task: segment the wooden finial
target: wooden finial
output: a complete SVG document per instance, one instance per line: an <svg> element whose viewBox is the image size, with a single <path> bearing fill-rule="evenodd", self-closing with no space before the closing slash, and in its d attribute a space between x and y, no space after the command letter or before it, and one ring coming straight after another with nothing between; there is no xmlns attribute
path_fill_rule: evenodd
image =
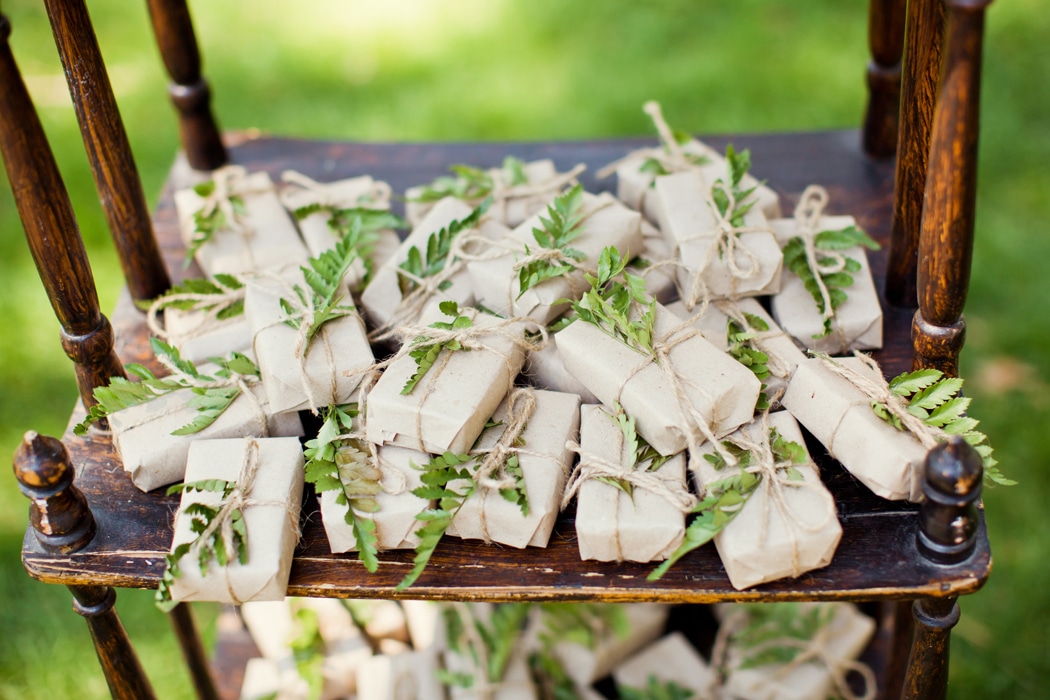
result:
<svg viewBox="0 0 1050 700"><path fill-rule="evenodd" d="M25 435L14 456L14 471L21 490L32 502L30 513L31 524L37 539L46 551L64 554L80 550L91 542L96 532L96 523L84 496L73 484L74 468L71 464L68 452L60 440L29 431Z"/></svg>
<svg viewBox="0 0 1050 700"><path fill-rule="evenodd" d="M974 552L978 525L978 513L977 504L981 496L983 473L983 460L976 450L961 437L955 435L950 440L931 449L926 458L923 491L926 499L921 508L917 538L919 550L927 559L940 564L953 565L964 561Z"/></svg>

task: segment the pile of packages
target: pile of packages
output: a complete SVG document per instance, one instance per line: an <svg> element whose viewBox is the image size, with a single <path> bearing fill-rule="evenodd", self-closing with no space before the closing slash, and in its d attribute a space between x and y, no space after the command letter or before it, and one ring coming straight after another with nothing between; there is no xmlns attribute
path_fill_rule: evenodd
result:
<svg viewBox="0 0 1050 700"><path fill-rule="evenodd" d="M929 371L887 382L867 356L831 358L882 344L882 317L865 250L877 246L849 216L833 216L823 187L808 187L791 217L782 218L778 194L749 174L749 154L729 147L724 154L673 133L650 103L661 145L631 153L605 170L617 176L617 194L585 192L576 180L583 166L559 173L551 161L523 162L509 156L499 169L454 166L450 175L407 191L407 223L390 212L391 188L366 176L325 184L288 172L279 191L267 175L229 166L174 197L187 250L206 276L183 283L149 306L148 319L162 376L131 364L135 381L116 379L99 391L85 424L105 419L132 481L144 491L170 485L181 497L160 602L279 600L285 596L306 482L315 490L332 552L354 552L369 572L381 567L383 550L415 549L415 565L400 585L412 585L445 535L521 548L546 546L560 512L573 503L581 559L659 563L652 576L660 576L683 555L713 539L732 585L740 589L828 566L842 533L834 502L807 450L800 424L872 492L889 499L920 499L919 469L928 448L952 432L976 436L956 381Z"/></svg>
<svg viewBox="0 0 1050 700"><path fill-rule="evenodd" d="M500 604L289 599L282 601L244 603L240 612L262 656L248 661L241 700L334 700L344 698L363 700L600 700L609 695L627 700L700 700L874 698L877 686L870 667L857 660L875 632L875 622L849 603L793 603L758 605L719 605L713 610L719 627L712 646L700 649L690 640L695 636L669 619L674 608L657 604L518 603Z"/></svg>

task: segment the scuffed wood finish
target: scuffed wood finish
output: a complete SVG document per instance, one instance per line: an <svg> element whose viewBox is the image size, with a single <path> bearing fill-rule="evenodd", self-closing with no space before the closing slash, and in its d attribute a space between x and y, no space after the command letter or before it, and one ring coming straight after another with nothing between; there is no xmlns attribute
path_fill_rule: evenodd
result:
<svg viewBox="0 0 1050 700"><path fill-rule="evenodd" d="M947 695L950 636L951 629L957 624L960 614L958 605L954 597L939 599L927 599L914 601L913 608L915 623L915 635L909 658L903 700L944 700Z"/></svg>
<svg viewBox="0 0 1050 700"><path fill-rule="evenodd" d="M219 700L220 696L206 654L191 605L187 603L179 603L170 611L169 618L172 625L186 664L190 673L196 696L201 700Z"/></svg>
<svg viewBox="0 0 1050 700"><path fill-rule="evenodd" d="M149 11L162 59L173 82L169 84L169 92L178 113L181 142L191 166L199 170L212 170L228 163L228 155L210 106L210 86L201 74L201 61L190 14L185 0L148 0Z"/></svg>
<svg viewBox="0 0 1050 700"><path fill-rule="evenodd" d="M949 8L944 67L934 115L919 248L918 284L919 306L913 329L915 351L914 368L937 368L952 376L958 375L958 358L964 341L965 323L962 315L968 291L974 235L979 121L980 81L985 9L992 0L947 0Z"/></svg>
<svg viewBox="0 0 1050 700"><path fill-rule="evenodd" d="M7 18L0 14L0 144L8 177L30 249L48 297L62 328L62 344L66 353L75 363L77 381L82 401L89 406L94 404L93 389L115 376L124 376L124 371L113 349L113 338L111 324L100 312L97 294L87 256L63 180L12 54L8 41L10 26Z"/></svg>
<svg viewBox="0 0 1050 700"><path fill-rule="evenodd" d="M926 499L921 508L917 536L917 543L920 553L929 560L943 565L955 565L966 561L974 552L980 519L978 505L981 496L984 471L981 455L960 436L953 436L948 442L939 444L931 450L926 457L923 490Z"/></svg>
<svg viewBox="0 0 1050 700"><path fill-rule="evenodd" d="M153 235L150 218L134 158L84 0L44 0L65 73L101 204L110 229L129 290L136 300L152 299L167 290L170 284Z"/></svg>
<svg viewBox="0 0 1050 700"><path fill-rule="evenodd" d="M368 574L354 556L329 553L315 497L307 496L302 515L303 535L291 573L290 594L353 597L419 597L498 600L569 600L707 602L731 600L853 600L962 595L979 589L989 573L990 557L983 521L979 524L975 554L959 566L936 566L919 554L915 541L917 506L875 498L814 443L809 446L822 465L822 477L836 497L845 533L834 561L828 568L738 593L731 587L714 548L706 547L688 555L661 582L646 582L651 565L580 562L571 512L561 517L549 548L517 550L448 538L438 547L425 574L414 587L399 596L392 590L411 566L412 552L382 553L379 573ZM78 438L67 432L65 440L84 473L78 479L104 532L88 550L66 556L45 555L30 536L25 542L22 558L31 575L48 582L89 582L148 588L156 586L171 539L171 520L177 497L138 491L123 472L108 436L99 433ZM287 167L325 181L367 173L389 182L396 192L442 174L449 163L464 162L484 166L497 166L508 153L526 159L552 157L561 170L583 161L592 167L581 179L589 189L610 189L615 182L594 180L594 169L651 140L568 143L397 145L338 143L262 138L246 140L232 150L234 161L252 170L265 169L274 177ZM718 149L729 141L754 153L754 173L779 188L789 211L805 186L817 180L831 183L831 212L855 214L862 226L883 243L887 242L892 204L892 164L863 157L857 130L792 136L744 136L708 139ZM907 370L911 362L910 311L886 308L886 348L875 354L890 375ZM149 358L144 325L125 296L115 314L123 359L155 366ZM169 183L156 214L155 227L173 274L180 274L183 255ZM870 257L880 291L887 256L879 251Z"/></svg>
<svg viewBox="0 0 1050 700"><path fill-rule="evenodd" d="M897 152L895 205L893 215L889 267L887 273L887 300L896 306L913 309L917 307L916 274L919 239L934 107L940 74L944 24L943 0L910 0L907 4L907 16L901 97L901 106Z"/></svg>
<svg viewBox="0 0 1050 700"><path fill-rule="evenodd" d="M897 148L901 87L901 61L904 39L906 0L869 0L869 44L873 60L868 64L867 75L869 99L863 127L863 144L865 152L874 157L883 158L895 156Z"/></svg>

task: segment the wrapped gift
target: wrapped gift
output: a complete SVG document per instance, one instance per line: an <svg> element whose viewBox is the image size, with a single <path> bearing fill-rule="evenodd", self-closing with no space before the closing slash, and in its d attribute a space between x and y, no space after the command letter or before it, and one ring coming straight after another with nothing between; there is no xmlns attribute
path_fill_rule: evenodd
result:
<svg viewBox="0 0 1050 700"><path fill-rule="evenodd" d="M285 597L293 552L298 540L298 527L303 485L303 454L298 438L241 438L220 440L197 440L190 445L181 503L175 519L171 553L158 593L158 601L165 604L182 601L209 601L239 604L252 600L280 600ZM224 550L227 564L220 567L216 555L218 547ZM225 489L214 491L217 480L226 482Z"/></svg>
<svg viewBox="0 0 1050 700"><path fill-rule="evenodd" d="M752 418L762 385L752 372L704 339L697 330L660 305L655 304L654 348L660 358L659 362L614 338L594 324L577 320L557 334L558 350L567 370L589 389L607 406L618 403L637 420L638 433L662 455L673 455L713 437L724 436Z"/></svg>
<svg viewBox="0 0 1050 700"><path fill-rule="evenodd" d="M875 675L869 667L855 660L867 646L875 631L875 623L850 603L775 603L760 605L739 605L726 614L719 635L727 638L725 666L729 669L722 688L728 697L761 700L825 700L829 697L874 698L877 690ZM865 692L859 697L846 684L847 675L857 673L864 679Z"/></svg>
<svg viewBox="0 0 1050 700"><path fill-rule="evenodd" d="M720 483L745 471L758 478L758 482L736 514L713 539L732 585L738 590L786 577L797 577L807 571L824 567L831 562L842 534L833 497L820 481L819 470L809 457L801 431L792 415L782 411L761 416L725 439L742 452L736 465L728 464L716 454L713 445L707 444L699 448L703 459L693 459L691 468L699 493L718 495Z"/></svg>
<svg viewBox="0 0 1050 700"><path fill-rule="evenodd" d="M310 340L306 334L320 310L313 292L304 281L303 269L299 269L282 277L270 276L249 282L245 302L245 311L252 333L252 344L273 411L278 412L309 409L315 412L321 407L349 402L354 390L375 363L362 320L354 307L348 291L343 288L338 306ZM298 328L289 325L289 321L298 324Z"/></svg>
<svg viewBox="0 0 1050 700"><path fill-rule="evenodd" d="M367 241L362 247L364 255L355 260L345 278L346 285L355 293L364 287L371 270L385 262L400 245L400 240L394 228L400 219L389 214L391 189L387 183L363 176L321 184L295 171L284 171L281 178L292 186L281 191L281 200L297 221L299 229L311 255L315 256L331 248L351 231L351 219L359 218ZM356 217L354 213L363 210L372 210Z"/></svg>
<svg viewBox="0 0 1050 700"><path fill-rule="evenodd" d="M508 228L490 219L482 219L484 206L473 210L461 201L450 197L439 201L415 227L393 255L379 268L361 296L361 303L371 323L377 327L376 335L383 339L395 335L400 326L417 322L422 311L434 300L452 300L461 305L472 304L474 298L469 275L461 258L458 238L476 230L480 237L498 239L506 235Z"/></svg>
<svg viewBox="0 0 1050 700"><path fill-rule="evenodd" d="M183 358L195 363L199 363L213 357L226 356L233 352L246 353L251 347L251 334L248 322L243 313L221 320L215 318L206 311L182 310L174 308L167 308L164 313L164 335L169 343L178 348Z"/></svg>
<svg viewBox="0 0 1050 700"><path fill-rule="evenodd" d="M587 404L595 404L600 403L599 399L566 369L558 351L556 341L557 333L549 335L549 341L545 347L529 353L522 373L527 377L530 384L539 388L566 393L575 394L580 397L581 402Z"/></svg>
<svg viewBox="0 0 1050 700"><path fill-rule="evenodd" d="M276 269L303 262L310 256L292 221L279 200L269 175L264 172L248 174L242 166L227 166L212 172L212 179L190 189L178 190L173 194L183 241L204 272L209 276Z"/></svg>
<svg viewBox="0 0 1050 700"><path fill-rule="evenodd" d="M297 414L272 414L263 385L257 382L248 385L248 392L237 396L227 408L207 427L189 434L173 434L196 419L201 414L190 402L197 396L192 388L179 389L159 396L153 400L112 413L108 417L113 439L125 470L139 490L148 491L183 480L191 444L195 441L249 436L264 437L290 437L302 435L302 426ZM204 374L212 371L210 365L204 365L198 369ZM209 383L195 382L199 389Z"/></svg>
<svg viewBox="0 0 1050 700"><path fill-rule="evenodd" d="M684 300L691 305L702 299L732 298L770 294L780 291L783 258L780 248L760 209L752 207L742 215L742 222L733 223L735 211L746 206L751 200L732 204L723 215L713 200L715 188L731 189L720 181L708 182L699 172L689 171L657 178L652 195L659 206L660 216L657 223L664 236L677 252L681 265L677 273Z"/></svg>
<svg viewBox="0 0 1050 700"><path fill-rule="evenodd" d="M531 346L524 337L529 324L513 319L503 320L468 307L446 316L447 304L434 304L423 313L419 327L404 327L405 344L386 369L368 396L367 440L377 444L393 444L435 454L449 451L462 455L468 451L503 398L523 365L526 348ZM442 347L433 358L416 360L411 354L428 344ZM419 362L432 362L421 378L422 366ZM458 350L448 350L448 343L454 343ZM449 329L436 328L434 324L448 325ZM460 326L451 329L453 317ZM466 326L457 319L466 317Z"/></svg>
<svg viewBox="0 0 1050 700"><path fill-rule="evenodd" d="M455 196L473 207L479 205L487 196L492 196L494 203L489 213L495 220L509 227L515 227L534 214L543 210L560 190L572 183L585 168L581 164L566 173L558 173L555 164L549 159L526 162L508 156L501 168L482 170L461 165L452 167L457 177L443 176L430 185L409 188L406 192L406 215L411 225L416 225L443 196Z"/></svg>
<svg viewBox="0 0 1050 700"><path fill-rule="evenodd" d="M629 688L644 692L654 682L662 686L672 683L683 689L692 693L692 697L698 700L711 697L711 690L718 681L716 674L711 670L706 662L681 632L674 632L647 646L614 668L613 676L618 689Z"/></svg>
<svg viewBox="0 0 1050 700"><path fill-rule="evenodd" d="M635 436L633 421L623 416L614 417L598 406L581 406L579 462L564 504L578 491L578 499L575 523L580 556L584 560L645 562L666 559L681 543L685 529L685 515L695 504L685 479L685 455L681 453L668 458L659 457Z"/></svg>
<svg viewBox="0 0 1050 700"><path fill-rule="evenodd" d="M900 431L874 413L872 401L886 402L889 395L880 369L870 359L862 357L833 360L811 358L800 364L782 401L784 407L849 471L877 495L892 500L922 501L922 469L927 451L937 442L922 426L916 429L921 438L911 431Z"/></svg>
<svg viewBox="0 0 1050 700"><path fill-rule="evenodd" d="M672 247L657 228L648 221L643 219L640 225L642 236L642 247L637 256L629 265L627 269L645 279L648 293L659 302L666 305L679 297L677 270L679 266Z"/></svg>
<svg viewBox="0 0 1050 700"><path fill-rule="evenodd" d="M572 394L517 388L511 392L491 418L496 425L484 431L471 452L477 455L477 469L474 475L476 490L465 500L453 519L446 533L465 539L480 539L520 548L527 546L546 547L558 515L565 484L575 454L566 447L566 442L576 440L579 423L579 398ZM462 484L454 481L449 487L458 490ZM515 494L512 501L507 494Z"/></svg>
<svg viewBox="0 0 1050 700"><path fill-rule="evenodd" d="M600 252L607 246L613 246L626 254L642 251L640 216L618 202L609 194L591 195L578 186L557 199L548 210L530 218L514 229L502 240L493 242L490 249L474 254L467 264L477 302L486 308L505 316L528 317L545 326L568 309L567 299L578 298L585 288L583 269L595 269ZM569 266L569 271L540 281L522 291L520 276L531 266ZM553 241L572 236L564 246L540 246L533 231L540 230ZM565 220L579 217L578 227L573 227ZM556 206L562 207L558 214L553 213Z"/></svg>
<svg viewBox="0 0 1050 700"><path fill-rule="evenodd" d="M810 186L802 195L794 218L771 221L770 225L784 251L785 268L780 292L772 297L772 311L781 327L811 350L832 354L846 353L852 349L877 349L882 347L883 314L863 245L874 248L878 246L858 228L852 216L823 216L828 194L822 187Z"/></svg>
<svg viewBox="0 0 1050 700"><path fill-rule="evenodd" d="M410 449L387 445L375 447L375 458L380 476L380 492L371 497L378 506L374 512L355 510L355 517L375 522L378 550L411 549L418 544L416 515L430 506L430 501L413 495L412 490L421 486L419 467L430 461L430 455ZM321 513L331 552L336 553L358 550L352 524L346 521L348 505L337 503L338 491L325 491L320 494Z"/></svg>
<svg viewBox="0 0 1050 700"><path fill-rule="evenodd" d="M488 604L454 603L446 607L444 613L447 620L446 631L455 637L447 638L444 653L445 675L443 679L452 700L535 700L539 697L530 675L527 662L525 636L522 629L531 608L528 604L513 603L496 606Z"/></svg>
<svg viewBox="0 0 1050 700"><path fill-rule="evenodd" d="M428 650L408 652L395 655L374 656L364 662L359 670L357 694L357 700L444 700L443 687L438 679L438 660L436 652Z"/></svg>

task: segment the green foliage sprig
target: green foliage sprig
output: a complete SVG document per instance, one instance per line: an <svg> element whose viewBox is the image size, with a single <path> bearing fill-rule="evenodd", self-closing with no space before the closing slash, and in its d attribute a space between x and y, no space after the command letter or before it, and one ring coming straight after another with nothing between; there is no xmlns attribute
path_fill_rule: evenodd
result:
<svg viewBox="0 0 1050 700"><path fill-rule="evenodd" d="M294 612L298 627L297 632L288 642L299 676L306 681L309 690L305 700L319 700L322 696L324 682L323 668L326 655L325 643L321 635L318 616L316 610L301 607Z"/></svg>
<svg viewBox="0 0 1050 700"><path fill-rule="evenodd" d="M202 374L192 362L182 359L176 348L156 338L151 338L150 343L155 355L166 358L183 375L159 378L143 365L132 363L125 366L126 372L140 379L137 383L120 377L113 377L107 386L96 388L93 393L97 403L90 408L85 419L74 428L75 435L84 435L90 425L120 410L145 403L176 390L189 388L194 395L187 402L188 407L196 409L198 415L194 420L172 432L173 435L185 435L197 433L212 424L233 402L241 393L240 386L194 386L198 384L218 383L228 379L258 380L260 373L258 367L245 355L235 352L226 358L209 358L209 361L219 365L219 369L210 375Z"/></svg>
<svg viewBox="0 0 1050 700"><path fill-rule="evenodd" d="M652 173L654 177L649 187L655 186L655 176L668 175L673 172L666 168L664 163L660 158L652 157L643 161L639 169L642 173ZM711 160L703 155L683 152L682 154L687 162L697 166L708 164ZM672 134L677 145L682 146L693 140L693 135L684 131L673 129ZM662 135L659 135L664 152L671 153L671 145L663 141Z"/></svg>
<svg viewBox="0 0 1050 700"><path fill-rule="evenodd" d="M247 530L241 509L233 509L230 513L231 542L226 542L222 534L222 527L212 527L222 508L222 504L213 507L198 503L190 503L183 511L183 517L190 517L190 530L198 536L193 540L179 545L165 557L165 568L155 596L155 603L161 610L170 611L175 605L171 593L174 582L181 574L181 560L195 548L197 552L197 564L203 575L214 560L221 568L235 560L243 565L248 563ZM236 483L218 479L211 479L174 485L167 490L168 495L186 492L209 492L220 493L223 503L237 487Z"/></svg>
<svg viewBox="0 0 1050 700"><path fill-rule="evenodd" d="M585 259L585 254L569 246L582 232L583 187L578 184L555 199L547 208L547 217L540 217L541 228L533 228L532 235L540 249L559 250L565 258L579 262ZM529 289L549 279L570 273L575 269L573 265L565 261L552 260L531 260L519 270L519 298ZM525 245L526 255L532 255L529 246Z"/></svg>
<svg viewBox="0 0 1050 700"><path fill-rule="evenodd" d="M400 291L403 297L414 290L418 285L414 278L424 278L433 276L444 270L449 260L454 239L463 231L476 227L482 217L488 210L492 203L492 198L487 198L465 218L453 221L443 228L429 235L424 255L415 245L408 249L406 259L398 265L398 269L409 273L412 277L402 274L398 278ZM446 281L439 289L446 289L451 283Z"/></svg>
<svg viewBox="0 0 1050 700"><path fill-rule="evenodd" d="M542 628L537 635L539 647L531 652L528 659L531 674L543 700L581 700L580 692L553 650L556 645L563 642L573 643L591 650L596 648L601 638L611 633L622 639L630 633L630 625L623 608L618 605L581 603L543 603L538 605L542 613Z"/></svg>
<svg viewBox="0 0 1050 700"><path fill-rule="evenodd" d="M711 195L715 205L722 216L728 218L730 224L734 227L742 227L746 215L758 201L755 199L748 200L758 186L742 189L741 184L751 165L750 153L747 149L738 153L731 144L726 147L725 156L729 173L729 183L721 179L716 180L711 189ZM733 206L730 212L731 202Z"/></svg>
<svg viewBox="0 0 1050 700"><path fill-rule="evenodd" d="M305 442L305 481L313 484L318 493L336 491L336 504L345 507L344 520L352 528L359 559L370 573L378 570L378 544L375 521L358 514L379 512L380 507L375 497L381 492L381 474L358 439L341 437L354 430L354 419L358 417L357 404L340 406L331 405L321 410L323 422L315 439Z"/></svg>
<svg viewBox="0 0 1050 700"><path fill-rule="evenodd" d="M219 273L214 276L214 281L201 278L186 279L181 285L176 285L155 300L147 301L137 301L135 306L148 311L155 303L159 309L170 308L187 311L214 312L217 320L222 321L243 315L244 307L244 284L234 275ZM204 298L195 299L181 298L190 295ZM211 300L206 297L216 297Z"/></svg>
<svg viewBox="0 0 1050 700"><path fill-rule="evenodd" d="M408 354L416 362L417 370L406 382L400 393L404 395L410 394L419 382L428 372L436 362L442 350L453 352L463 350L469 350L459 340L435 341L429 339L425 336L418 336L411 341L412 350ZM460 330L472 327L473 321L471 317L461 314L458 304L453 301L447 300L439 303L439 308L442 314L452 319L448 322L440 321L430 324L430 328L441 330Z"/></svg>
<svg viewBox="0 0 1050 700"><path fill-rule="evenodd" d="M741 311L747 324L752 330L747 330L730 317L727 321L727 340L728 344L727 353L739 362L750 369L758 379L765 380L771 375L768 366L769 358L767 353L763 352L753 341L758 333L769 331L769 324L759 316ZM756 411L763 411L770 407L769 399L765 391L764 382L756 406Z"/></svg>
<svg viewBox="0 0 1050 700"><path fill-rule="evenodd" d="M878 251L880 245L865 232L854 225L838 230L828 230L817 233L814 238L814 245L817 252L817 265L826 266L834 262L832 258L820 255L818 251L835 252L859 246ZM792 237L783 248L784 265L801 279L805 288L812 296L820 313L825 313L825 303L813 271L810 267L806 254L805 245L801 237ZM833 311L837 309L849 298L845 289L852 286L854 282L853 275L862 269L862 264L853 258L845 257L842 271L819 274L827 290ZM832 318L824 319L823 333L812 336L818 338L824 337L832 332Z"/></svg>
<svg viewBox="0 0 1050 700"><path fill-rule="evenodd" d="M722 446L737 461L735 473L706 485L704 496L691 512L698 514L687 527L683 542L670 556L649 575L648 580L658 580L683 556L710 541L737 516L763 479L762 473L747 472L754 454L729 440L722 441ZM804 478L801 472L793 466L808 462L805 446L783 438L774 427L769 432L770 445L776 465L783 464L789 480L800 481ZM703 456L719 472L730 466L721 454L715 452Z"/></svg>
<svg viewBox="0 0 1050 700"><path fill-rule="evenodd" d="M446 625L449 649L459 656L469 659L478 671L485 674L485 680L489 683L500 683L521 637L522 628L531 605L523 603L506 603L494 607L487 623L475 616L465 620L456 607L446 607L443 614ZM475 676L465 672L453 673L441 671L438 678L446 685L465 688L473 688L477 680ZM468 632L467 625L473 626L472 633ZM476 648L479 642L484 649Z"/></svg>
<svg viewBox="0 0 1050 700"><path fill-rule="evenodd" d="M431 183L422 187L419 194L408 200L423 203L435 202L446 197L452 197L467 201L478 201L492 194L496 184L492 175L486 170L462 164L456 164L449 167L454 176L440 176ZM504 160L501 173L509 187L528 183L523 160L508 155Z"/></svg>
<svg viewBox="0 0 1050 700"><path fill-rule="evenodd" d="M623 700L689 700L694 696L695 692L672 681L660 682L655 675L650 675L647 680L646 688L636 688L622 685L618 685L619 696Z"/></svg>
<svg viewBox="0 0 1050 700"><path fill-rule="evenodd" d="M797 603L776 603L759 605L747 605L748 624L733 635L733 644L744 652L740 668L745 669L790 663L804 651L803 646L775 643L779 641L795 640L805 642L812 640L834 618L835 608L830 604L819 604L804 607Z"/></svg>
<svg viewBox="0 0 1050 700"><path fill-rule="evenodd" d="M597 276L585 274L585 278L590 288L579 301L572 301L572 308L579 320L592 324L623 344L651 358L656 359L653 346L655 330L655 301L646 293L646 284L644 278L623 271L628 261L626 256L622 257L615 247L610 246L603 249L599 257ZM622 274L624 282L614 279Z"/></svg>
<svg viewBox="0 0 1050 700"><path fill-rule="evenodd" d="M670 458L659 453L641 437L637 434L635 417L627 415L619 404L614 404L615 413L609 416L617 425L621 432L624 451L631 456L631 463L628 469L642 471L658 471ZM633 484L624 479L600 476L596 480L614 487L622 491L633 499Z"/></svg>
<svg viewBox="0 0 1050 700"><path fill-rule="evenodd" d="M400 217L386 210L363 207L345 208L323 204L318 202L295 209L292 214L298 221L317 213L327 214L327 225L339 240L350 239L358 257L362 262L365 272L362 282L366 286L375 272L374 247L379 238L379 231L390 229L402 229L407 227L406 222Z"/></svg>
<svg viewBox="0 0 1050 700"><path fill-rule="evenodd" d="M280 307L288 316L283 323L297 330L301 328L303 309L313 309L311 322L306 332L303 352L304 358L311 343L324 324L334 319L354 313L355 306L341 304L343 297L341 287L343 280L359 253L354 237L349 236L337 242L334 248L325 251L307 261L308 266L300 267L307 289L296 283L292 288L297 300L281 297L279 301Z"/></svg>
<svg viewBox="0 0 1050 700"><path fill-rule="evenodd" d="M184 268L188 268L199 248L214 238L215 234L228 227L232 222L227 221L227 218L221 207L215 206L210 213L205 214L205 208L200 209L193 214L194 229L191 235L183 265ZM246 206L243 198L238 195L230 195L228 199L235 216L243 216L247 214ZM213 194L216 186L212 179L194 186L193 190L199 197L206 198Z"/></svg>
<svg viewBox="0 0 1050 700"><path fill-rule="evenodd" d="M965 415L972 399L958 395L963 385L963 379L947 377L941 371L934 369L925 369L899 375L889 382L890 391L904 400L907 406L907 412L919 418L927 425L940 430L947 435L960 435L981 455L984 465L984 478L986 483L1009 486L1018 483L1006 477L997 466L998 462L993 456L993 449L987 442L987 436L976 429L980 421ZM872 401L871 406L875 414L899 430L905 430L899 418L891 413L884 403Z"/></svg>

